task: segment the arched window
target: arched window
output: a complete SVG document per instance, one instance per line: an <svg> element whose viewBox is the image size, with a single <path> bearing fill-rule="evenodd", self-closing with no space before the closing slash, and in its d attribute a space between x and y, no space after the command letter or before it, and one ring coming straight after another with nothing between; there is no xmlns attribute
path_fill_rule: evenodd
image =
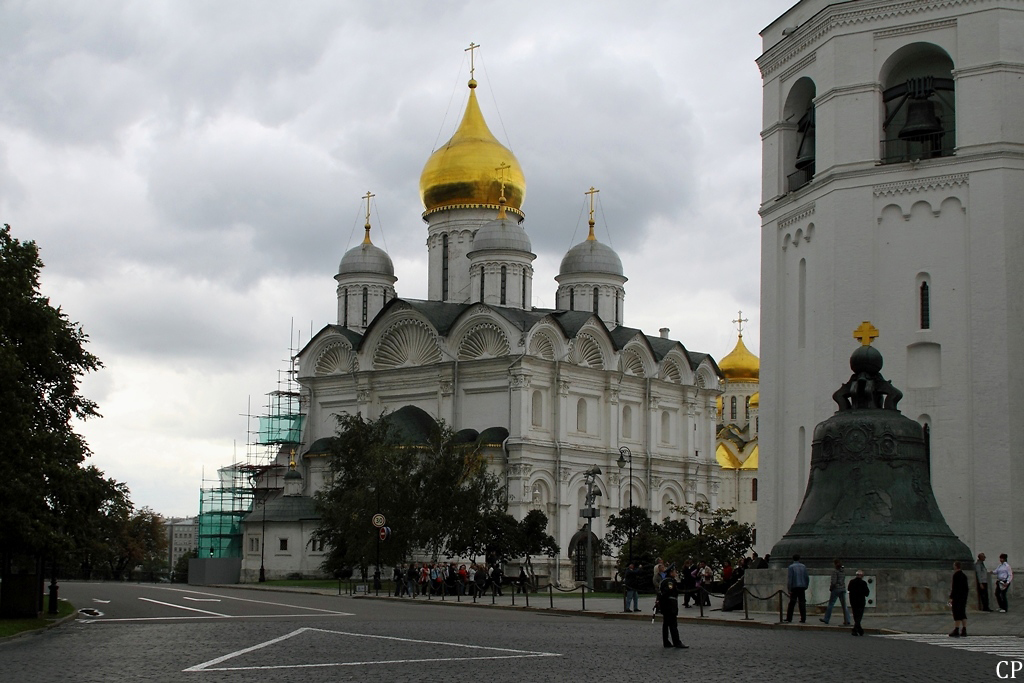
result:
<svg viewBox="0 0 1024 683"><path fill-rule="evenodd" d="M627 439L632 439L632 411L630 405L625 405L622 409L622 438Z"/></svg>
<svg viewBox="0 0 1024 683"><path fill-rule="evenodd" d="M746 396L745 399L744 416L744 420L749 420L750 406L750 396Z"/></svg>
<svg viewBox="0 0 1024 683"><path fill-rule="evenodd" d="M596 286L593 289L593 313L598 314L599 302L599 290Z"/></svg>
<svg viewBox="0 0 1024 683"><path fill-rule="evenodd" d="M543 427L543 395L541 391L535 390L532 395L532 418L531 422L534 427Z"/></svg>
<svg viewBox="0 0 1024 683"><path fill-rule="evenodd" d="M362 293L362 325L365 327L368 321L368 288L363 286Z"/></svg>
<svg viewBox="0 0 1024 683"><path fill-rule="evenodd" d="M661 441L666 444L672 444L671 433L671 417L668 411L662 411L660 420L661 422Z"/></svg>
<svg viewBox="0 0 1024 683"><path fill-rule="evenodd" d="M571 311L575 310L574 306L575 300L575 293L574 288L570 288L569 293L569 310Z"/></svg>
<svg viewBox="0 0 1024 683"><path fill-rule="evenodd" d="M485 269L483 265L481 265L480 270L480 287L479 298L480 302L484 302L485 292Z"/></svg>
<svg viewBox="0 0 1024 683"><path fill-rule="evenodd" d="M803 77L796 81L789 93L784 110L784 122L787 126L783 139L783 151L786 177L787 181L785 191L792 192L809 183L816 172L816 136L815 113L813 101L816 95L816 86L809 78Z"/></svg>
<svg viewBox="0 0 1024 683"><path fill-rule="evenodd" d="M442 239L442 301L447 301L449 294L449 239L447 234L443 234Z"/></svg>
<svg viewBox="0 0 1024 683"><path fill-rule="evenodd" d="M737 419L737 399L734 395L730 400L730 412L731 416L730 419L735 420Z"/></svg>
<svg viewBox="0 0 1024 683"><path fill-rule="evenodd" d="M620 303L620 298L617 292L615 298L615 318L614 322L617 324L621 324Z"/></svg>
<svg viewBox="0 0 1024 683"><path fill-rule="evenodd" d="M343 327L348 327L349 301L348 288L346 287L343 293Z"/></svg>
<svg viewBox="0 0 1024 683"><path fill-rule="evenodd" d="M930 297L929 284L926 280L921 282L919 289L919 315L920 329L930 329Z"/></svg>
<svg viewBox="0 0 1024 683"><path fill-rule="evenodd" d="M580 398L577 403L577 432L587 432L587 402L585 398Z"/></svg>
<svg viewBox="0 0 1024 683"><path fill-rule="evenodd" d="M882 96L885 112L882 128L881 163L898 163L953 155L955 146L956 111L952 59L942 48L930 43L912 43L897 50L884 64L880 75L883 91Z"/></svg>
<svg viewBox="0 0 1024 683"><path fill-rule="evenodd" d="M753 478L751 484L751 498L752 502L756 502L758 499L758 482L757 478Z"/></svg>
<svg viewBox="0 0 1024 683"><path fill-rule="evenodd" d="M507 292L507 267L502 265L500 273L500 304L505 306L507 298L506 292Z"/></svg>
<svg viewBox="0 0 1024 683"><path fill-rule="evenodd" d="M524 268L521 274L521 302L524 309L528 310L527 299L526 272Z"/></svg>

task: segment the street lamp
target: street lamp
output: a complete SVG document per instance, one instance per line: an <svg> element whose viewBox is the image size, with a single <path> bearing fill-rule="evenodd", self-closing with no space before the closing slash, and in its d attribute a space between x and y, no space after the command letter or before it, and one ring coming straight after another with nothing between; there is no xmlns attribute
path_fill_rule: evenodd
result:
<svg viewBox="0 0 1024 683"><path fill-rule="evenodd" d="M630 449L625 446L619 447L619 457L616 461L621 473L622 468L628 463L629 467L629 481L628 485L630 514L632 515L633 500L632 499L632 458ZM628 527L629 539L628 553L630 565L633 561L632 551L633 531L633 522L631 519Z"/></svg>
<svg viewBox="0 0 1024 683"><path fill-rule="evenodd" d="M603 494L595 485L596 477L601 474L601 470L598 466L594 465L584 473L587 490L585 501L587 507L581 511L581 516L587 519L587 557L586 576L587 586L594 591L593 578L593 569L592 524L593 518L599 516L599 511L594 505L595 499Z"/></svg>

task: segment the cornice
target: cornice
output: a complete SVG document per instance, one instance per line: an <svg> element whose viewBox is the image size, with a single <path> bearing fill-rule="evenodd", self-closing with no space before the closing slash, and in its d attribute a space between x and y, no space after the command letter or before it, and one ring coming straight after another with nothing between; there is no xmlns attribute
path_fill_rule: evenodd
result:
<svg viewBox="0 0 1024 683"><path fill-rule="evenodd" d="M908 180L873 186L872 190L875 197L892 196L941 189L946 189L958 186L968 186L969 173L960 173L933 177Z"/></svg>
<svg viewBox="0 0 1024 683"><path fill-rule="evenodd" d="M944 9L985 3L988 0L906 0L902 2L889 2L878 0L872 3L862 2L830 6L800 27L795 33L769 49L756 60L764 79L811 47L836 28L861 24L868 22L908 16ZM932 22L918 22L913 31L926 30L920 27ZM854 4L856 8L849 8L848 4ZM894 27L891 31L898 31L900 27Z"/></svg>
<svg viewBox="0 0 1024 683"><path fill-rule="evenodd" d="M809 217L815 213L815 203L811 202L780 217L777 222L777 228L781 230L797 222Z"/></svg>
<svg viewBox="0 0 1024 683"><path fill-rule="evenodd" d="M916 33L932 31L957 26L957 18L938 20L918 23L887 29L880 30L873 33L875 40Z"/></svg>

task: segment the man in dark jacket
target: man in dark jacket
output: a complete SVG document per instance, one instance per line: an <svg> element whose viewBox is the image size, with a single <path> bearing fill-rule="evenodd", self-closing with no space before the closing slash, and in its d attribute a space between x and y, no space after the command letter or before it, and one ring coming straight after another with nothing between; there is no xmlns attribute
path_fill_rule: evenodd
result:
<svg viewBox="0 0 1024 683"><path fill-rule="evenodd" d="M624 575L623 582L625 591L624 600L624 612L639 612L638 603L638 592L639 572L631 562L627 568ZM629 607L632 603L632 609Z"/></svg>
<svg viewBox="0 0 1024 683"><path fill-rule="evenodd" d="M864 573L861 569L856 572L855 578L850 581L847 588L850 601L851 610L853 615L853 624L852 635L857 636L863 636L864 632L861 623L866 606L868 596L870 595L870 588L863 578Z"/></svg>
<svg viewBox="0 0 1024 683"><path fill-rule="evenodd" d="M682 649L688 648L681 642L678 631L678 599L679 587L676 576L675 565L673 564L667 568L666 575L659 588L659 607L663 617L663 626L662 630L663 640L663 646L667 648L672 647Z"/></svg>
<svg viewBox="0 0 1024 683"><path fill-rule="evenodd" d="M966 576L959 561L955 561L949 601L955 626L954 630L948 635L952 637L967 637L966 623L967 619L966 609L969 592L969 584Z"/></svg>
<svg viewBox="0 0 1024 683"><path fill-rule="evenodd" d="M684 608L689 608L691 598L696 602L697 598L694 592L696 581L692 574L693 569L691 559L686 559L681 570L680 583L680 588L683 593L683 604Z"/></svg>

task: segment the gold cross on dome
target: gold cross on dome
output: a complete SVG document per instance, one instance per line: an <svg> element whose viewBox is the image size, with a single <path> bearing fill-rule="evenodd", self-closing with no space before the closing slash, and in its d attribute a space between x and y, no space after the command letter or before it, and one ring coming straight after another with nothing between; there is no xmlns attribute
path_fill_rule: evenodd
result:
<svg viewBox="0 0 1024 683"><path fill-rule="evenodd" d="M474 60L475 50L481 46L472 42L471 42L468 48L464 49L464 51L468 51L470 53L471 65L470 76L473 80L475 71L475 62Z"/></svg>
<svg viewBox="0 0 1024 683"><path fill-rule="evenodd" d="M589 196L589 234L587 239L591 241L597 240L594 233L595 220L594 222L594 194L601 192L592 186L584 194Z"/></svg>
<svg viewBox="0 0 1024 683"><path fill-rule="evenodd" d="M873 340L879 336L879 330L872 325L869 321L863 321L859 327L854 331L853 336L854 338L859 340L863 346L870 346Z"/></svg>
<svg viewBox="0 0 1024 683"><path fill-rule="evenodd" d="M741 309L738 313L738 318L730 322L737 324L738 328L738 332L739 336L742 336L743 327L743 323L750 321L742 317L742 313Z"/></svg>
<svg viewBox="0 0 1024 683"><path fill-rule="evenodd" d="M365 231L364 244L370 244L370 239L369 235L371 227L370 222L370 199L376 196L369 191L361 198L366 199L366 203L365 226L364 224Z"/></svg>

